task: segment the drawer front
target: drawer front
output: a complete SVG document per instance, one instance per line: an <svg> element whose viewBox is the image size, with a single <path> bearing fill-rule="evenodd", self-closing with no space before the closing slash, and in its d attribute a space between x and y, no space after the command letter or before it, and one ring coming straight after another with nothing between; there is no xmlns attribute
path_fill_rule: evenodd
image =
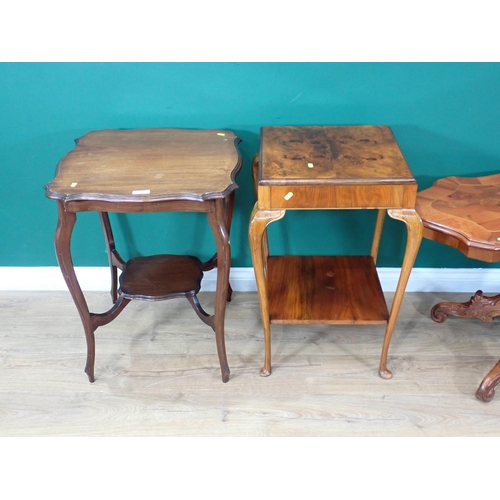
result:
<svg viewBox="0 0 500 500"><path fill-rule="evenodd" d="M332 186L270 186L268 207L261 206L259 196L259 205L261 209L303 209L382 208L415 208L417 185L386 185L354 185ZM263 204L267 205L266 200L267 196L263 196Z"/></svg>

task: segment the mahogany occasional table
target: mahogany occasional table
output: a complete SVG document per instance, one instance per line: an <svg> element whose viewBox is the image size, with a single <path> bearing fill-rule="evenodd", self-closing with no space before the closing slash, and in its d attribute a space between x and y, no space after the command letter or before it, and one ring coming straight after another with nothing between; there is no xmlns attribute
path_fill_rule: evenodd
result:
<svg viewBox="0 0 500 500"><path fill-rule="evenodd" d="M47 197L58 201L58 217L55 246L58 262L83 324L87 345L87 359L85 370L91 383L94 379L95 341L94 331L112 321L132 299L156 301L186 296L201 320L214 329L223 383L228 381L230 372L225 352L224 324L226 300L230 300L231 290L229 285L230 255L229 232L236 186L235 179L243 163L237 145L241 141L232 132L223 130L153 129L92 131L76 140L76 147L59 161L55 178L45 186ZM116 250L108 212L127 213L169 212L206 212L216 242L216 255L204 264L195 256L171 255L160 255L133 258L125 263ZM77 212L95 211L99 213L107 247L111 272L111 294L114 305L106 312L97 314L90 312L75 273L70 250L70 243ZM217 281L214 313L211 317L202 308L196 295L200 289L203 272L217 267ZM121 270L118 287L117 268Z"/></svg>
<svg viewBox="0 0 500 500"><path fill-rule="evenodd" d="M313 324L386 324L378 375L384 378L391 378L392 374L387 368L387 357L389 345L406 286L422 239L423 226L415 207L417 184L388 126L284 126L261 128L260 156L253 165L257 199L250 221L249 238L259 297L265 342L265 362L260 375L269 376L271 372L271 323ZM287 210L301 210L306 209L378 209L370 255L362 256L270 256L266 228L269 223L283 218ZM407 228L407 244L399 280L389 314L375 265L386 211L393 218L403 221Z"/></svg>

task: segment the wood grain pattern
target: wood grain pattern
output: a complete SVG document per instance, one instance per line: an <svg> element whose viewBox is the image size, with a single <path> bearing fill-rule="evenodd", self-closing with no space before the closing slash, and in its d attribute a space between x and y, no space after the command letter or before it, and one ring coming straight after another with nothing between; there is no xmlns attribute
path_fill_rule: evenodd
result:
<svg viewBox="0 0 500 500"><path fill-rule="evenodd" d="M414 208L417 189L417 184L399 148L390 128L386 126L320 127L262 127L261 132L261 150L258 167L253 173L258 185L259 208L263 210L286 209L373 208Z"/></svg>
<svg viewBox="0 0 500 500"><path fill-rule="evenodd" d="M473 396L479 383L498 359L500 340L498 324L452 318L443 324L433 323L428 314L437 301L468 298L469 294L406 293L390 349L395 376L387 381L376 376L383 327L379 325L273 325L274 365L273 377L263 378L258 375L263 351L258 293L234 293L226 315L226 344L233 375L229 384L221 384L214 353L213 332L195 318L187 301L144 302L132 300L127 313L96 332L100 367L94 385L82 377L81 359L86 349L78 315L69 292L0 292L0 436L385 436L498 436L499 398L485 404ZM91 309L102 310L109 302L108 292L88 292L87 297ZM202 292L199 299L208 310L214 306L215 294ZM387 303L391 302L393 294L386 294Z"/></svg>
<svg viewBox="0 0 500 500"><path fill-rule="evenodd" d="M488 262L500 262L500 174L493 175L473 178L449 177L438 180L429 188L418 193L416 208L422 219L424 226L424 237L453 247L459 250L468 257Z"/></svg>
<svg viewBox="0 0 500 500"><path fill-rule="evenodd" d="M323 185L352 183L357 184L417 184L398 146L389 126L369 126L294 126L262 127L261 132L262 147L260 160L262 167L260 181L264 184L319 184Z"/></svg>
<svg viewBox="0 0 500 500"><path fill-rule="evenodd" d="M159 128L157 129L107 130L91 131L78 139L76 147L64 156L58 165L56 176L46 187L46 197L68 201L81 201L88 200L122 202L158 201L187 199L200 201L226 196L236 189L235 177L242 164L241 155L235 145L241 141L229 130L196 130Z"/></svg>
<svg viewBox="0 0 500 500"><path fill-rule="evenodd" d="M342 209L365 208L369 209L378 208L390 209L395 207L414 208L417 190L416 185L405 186L401 185L359 185L309 186L288 185L284 186L273 186L269 187L270 197L270 206L274 209L302 209L306 206L311 209L322 209L335 208ZM261 192L269 186L259 186L259 197ZM259 202L259 207L264 208Z"/></svg>
<svg viewBox="0 0 500 500"><path fill-rule="evenodd" d="M268 260L267 284L268 288L270 323L310 323L351 324L386 324L389 315L372 256L270 256Z"/></svg>
<svg viewBox="0 0 500 500"><path fill-rule="evenodd" d="M266 281L266 267L269 253L266 230L268 224L284 216L286 210L335 209L378 209L371 250L372 265L376 258L381 237L384 209L393 218L403 221L407 227L407 246L393 305L387 319L385 304L377 317L369 300L361 300L368 313L366 317L345 300L336 312L340 314L340 320L352 323L388 320L380 358L379 375L383 378L389 378L393 375L387 368L388 349L406 286L422 237L422 222L415 209L417 184L389 127L385 126L301 126L289 127L262 127L260 153L252 162L252 174L257 195L257 201L251 216L249 235L252 258L261 305L261 313L265 344L265 359L261 376L271 375L271 322L314 322L313 309L318 316L316 322L332 322L327 298L320 278L301 272L300 277L291 270L282 269L272 291ZM299 279L304 281L306 294L293 293L284 284L284 275L288 272L292 276L293 290L298 290ZM319 298L320 303L316 306L305 299L305 295ZM274 300L273 318L269 314L271 307L267 303ZM362 297L363 293L351 291L349 295ZM361 280L362 286L370 290L366 281ZM272 296L281 292L286 298ZM317 292L318 282L322 293ZM383 301L374 301L381 306Z"/></svg>

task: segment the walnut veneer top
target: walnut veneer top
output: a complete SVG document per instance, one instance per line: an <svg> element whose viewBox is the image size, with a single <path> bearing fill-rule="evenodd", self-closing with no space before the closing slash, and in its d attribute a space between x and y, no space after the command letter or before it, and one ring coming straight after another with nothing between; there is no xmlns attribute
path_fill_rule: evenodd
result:
<svg viewBox="0 0 500 500"><path fill-rule="evenodd" d="M241 141L232 132L225 130L200 130L152 128L151 129L91 131L77 140L77 146L62 158L57 167L56 177L45 187L47 197L66 201L89 200L118 201L158 201L174 199L203 200L224 197L237 188L235 177L241 166L241 156L235 145Z"/></svg>
<svg viewBox="0 0 500 500"><path fill-rule="evenodd" d="M374 184L394 183L401 184L415 184L416 182L402 154L390 128L386 126L284 126L282 127L262 127L261 132L261 153L260 164L262 169L259 184L263 185L292 184Z"/></svg>

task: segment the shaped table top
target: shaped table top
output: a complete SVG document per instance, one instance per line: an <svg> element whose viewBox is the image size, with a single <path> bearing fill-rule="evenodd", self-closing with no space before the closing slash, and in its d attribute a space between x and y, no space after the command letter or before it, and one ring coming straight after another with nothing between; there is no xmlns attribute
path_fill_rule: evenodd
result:
<svg viewBox="0 0 500 500"><path fill-rule="evenodd" d="M47 198L69 201L90 200L129 202L134 201L150 202L169 200L191 200L200 201L224 197L237 188L235 178L242 165L241 156L236 146L241 141L229 130L199 130L164 128L150 128L148 129L118 130L109 129L90 132L76 140L77 146L64 156L58 164L55 178L45 186Z"/></svg>

